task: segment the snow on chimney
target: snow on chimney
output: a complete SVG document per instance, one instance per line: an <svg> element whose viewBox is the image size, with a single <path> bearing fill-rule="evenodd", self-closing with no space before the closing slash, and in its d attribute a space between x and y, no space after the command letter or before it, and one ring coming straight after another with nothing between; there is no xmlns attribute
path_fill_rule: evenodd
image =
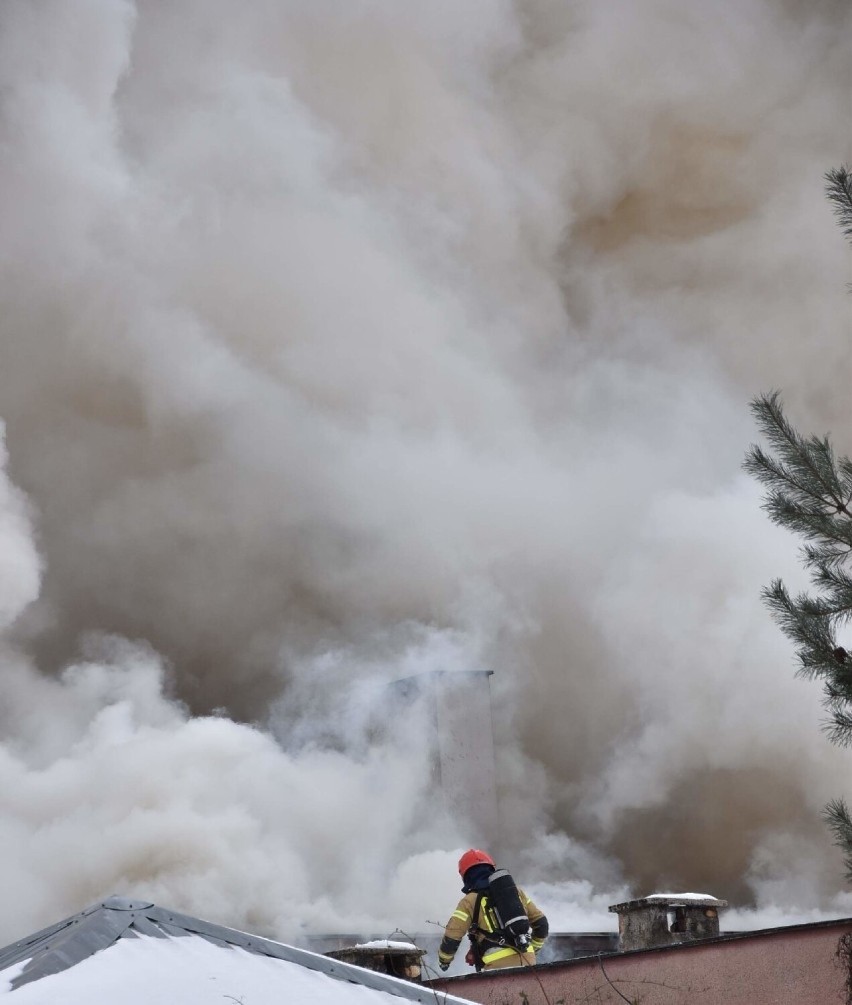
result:
<svg viewBox="0 0 852 1005"><path fill-rule="evenodd" d="M427 953L412 943L380 939L337 950L328 951L324 955L334 959L370 970L393 976L417 983L422 980L422 968L421 959Z"/></svg>

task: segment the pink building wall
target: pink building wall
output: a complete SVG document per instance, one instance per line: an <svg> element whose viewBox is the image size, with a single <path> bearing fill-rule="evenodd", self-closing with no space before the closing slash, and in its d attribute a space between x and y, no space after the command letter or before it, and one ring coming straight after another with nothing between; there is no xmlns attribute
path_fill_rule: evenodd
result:
<svg viewBox="0 0 852 1005"><path fill-rule="evenodd" d="M849 974L848 963L837 957L839 939L852 931L852 919L723 936L717 940L543 965L432 981L429 986L484 1005L571 1005L575 1003L630 1003L634 1005L674 1005L687 1002L699 1005L848 1005L852 998L847 999L845 983Z"/></svg>

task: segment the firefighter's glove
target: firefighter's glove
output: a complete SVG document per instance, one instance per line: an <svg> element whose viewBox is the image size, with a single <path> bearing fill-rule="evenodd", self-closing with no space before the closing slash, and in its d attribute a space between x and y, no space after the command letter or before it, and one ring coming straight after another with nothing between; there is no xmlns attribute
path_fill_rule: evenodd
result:
<svg viewBox="0 0 852 1005"><path fill-rule="evenodd" d="M439 960L438 964L441 971L446 971L449 967L450 964L449 961Z"/></svg>
<svg viewBox="0 0 852 1005"><path fill-rule="evenodd" d="M476 966L476 958L473 949L469 949L465 957L465 961L468 966Z"/></svg>

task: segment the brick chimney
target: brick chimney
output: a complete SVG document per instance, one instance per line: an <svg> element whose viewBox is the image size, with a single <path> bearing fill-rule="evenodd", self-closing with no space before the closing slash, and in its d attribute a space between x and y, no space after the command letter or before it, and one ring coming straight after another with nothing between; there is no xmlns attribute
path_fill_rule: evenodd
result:
<svg viewBox="0 0 852 1005"><path fill-rule="evenodd" d="M625 951L677 944L715 937L719 935L719 920L718 911L728 906L726 901L720 900L706 894L690 893L662 893L610 906L609 911L617 913L619 920L619 950Z"/></svg>

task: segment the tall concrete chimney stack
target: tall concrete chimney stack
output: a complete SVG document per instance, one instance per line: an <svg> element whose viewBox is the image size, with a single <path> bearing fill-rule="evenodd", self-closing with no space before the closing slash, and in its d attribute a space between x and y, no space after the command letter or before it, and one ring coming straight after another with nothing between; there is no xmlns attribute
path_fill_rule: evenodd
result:
<svg viewBox="0 0 852 1005"><path fill-rule="evenodd" d="M493 847L500 843L490 688L491 671L433 671L396 681L392 686L401 700L422 700L430 718L434 735L434 774L450 815L466 819L469 825L468 839L472 844Z"/></svg>

